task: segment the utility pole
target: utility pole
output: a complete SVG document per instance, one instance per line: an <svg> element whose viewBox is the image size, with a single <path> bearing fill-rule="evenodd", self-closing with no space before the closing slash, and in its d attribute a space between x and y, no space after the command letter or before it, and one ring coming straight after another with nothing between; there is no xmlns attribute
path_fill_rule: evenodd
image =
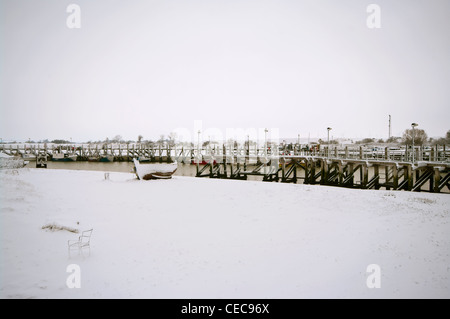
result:
<svg viewBox="0 0 450 319"><path fill-rule="evenodd" d="M247 137L247 142L248 140L247 145L248 143L247 148L247 156L251 155L250 154L250 139L248 134Z"/></svg>
<svg viewBox="0 0 450 319"><path fill-rule="evenodd" d="M332 130L331 126L330 128L329 126L327 129L327 152L326 156L328 157L329 156L330 140L329 138L330 130Z"/></svg>
<svg viewBox="0 0 450 319"><path fill-rule="evenodd" d="M389 125L388 138L390 141L391 137L391 115L389 115Z"/></svg>
<svg viewBox="0 0 450 319"><path fill-rule="evenodd" d="M199 163L199 162L201 158L201 154L200 149L201 151L200 144L200 136L201 132L202 131L198 130L198 138L197 153L197 168Z"/></svg>
<svg viewBox="0 0 450 319"><path fill-rule="evenodd" d="M268 130L266 127L264 131L265 133L265 141L264 146L265 150L264 153L266 157L267 155L267 136Z"/></svg>
<svg viewBox="0 0 450 319"><path fill-rule="evenodd" d="M419 126L418 125L417 123L413 123L411 124L412 128L412 162L414 165L415 159L415 149L414 145L415 141L415 127Z"/></svg>

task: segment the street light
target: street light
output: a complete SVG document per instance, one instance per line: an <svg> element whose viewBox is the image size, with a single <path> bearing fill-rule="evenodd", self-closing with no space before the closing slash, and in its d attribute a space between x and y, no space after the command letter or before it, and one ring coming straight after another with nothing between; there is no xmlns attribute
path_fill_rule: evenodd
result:
<svg viewBox="0 0 450 319"><path fill-rule="evenodd" d="M412 162L414 165L415 159L415 150L414 146L415 138L415 127L419 126L418 125L417 123L413 123L411 124L412 128Z"/></svg>
<svg viewBox="0 0 450 319"><path fill-rule="evenodd" d="M329 146L330 142L329 137L330 132L332 129L331 127L327 127L327 158L329 154Z"/></svg>
<svg viewBox="0 0 450 319"><path fill-rule="evenodd" d="M212 149L211 146L211 137L212 136L208 135L208 143L209 153L211 154Z"/></svg>
<svg viewBox="0 0 450 319"><path fill-rule="evenodd" d="M329 137L330 132L332 129L333 128L329 127L327 129L328 136L327 137L327 144L329 145L330 142Z"/></svg>
<svg viewBox="0 0 450 319"><path fill-rule="evenodd" d="M264 131L265 133L265 141L264 145L265 149L265 155L267 155L267 136L268 130L266 127Z"/></svg>
<svg viewBox="0 0 450 319"><path fill-rule="evenodd" d="M198 151L197 158L197 162L199 162L200 154L200 136L201 132L202 131L198 130L198 145L197 149Z"/></svg>

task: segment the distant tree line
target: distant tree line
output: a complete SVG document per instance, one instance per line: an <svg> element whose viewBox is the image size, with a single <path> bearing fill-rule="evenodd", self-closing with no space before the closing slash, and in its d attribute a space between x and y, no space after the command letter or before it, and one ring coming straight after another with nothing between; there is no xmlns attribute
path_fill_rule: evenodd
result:
<svg viewBox="0 0 450 319"><path fill-rule="evenodd" d="M49 143L60 144L70 144L71 142L66 140L60 139L55 139L57 140L53 140Z"/></svg>
<svg viewBox="0 0 450 319"><path fill-rule="evenodd" d="M355 142L355 144L362 145L366 144L385 143L409 145L412 145L412 140L414 135L414 144L418 146L425 145L439 145L450 144L450 130L447 131L445 137L435 138L429 138L424 129L406 129L401 137L391 137L387 140L371 138L365 138ZM151 146L158 145L163 147L175 145L177 136L176 133L170 133L167 137L164 135L160 135L160 137L157 141L145 140L142 135L138 135L137 141L131 140L123 140L122 135L117 135L110 139L106 136L105 140L91 141L86 142L90 144L113 143L137 143ZM47 140L49 139L40 140L36 142L30 139L26 143L42 143L65 144L71 144L71 141L62 139ZM329 145L339 145L339 140L334 139L329 141ZM217 144L217 142L203 141L203 148L210 144ZM318 143L321 144L327 144L327 142L319 138ZM291 142L290 145L285 145L289 149L293 149L294 146ZM228 143L234 142L235 145L238 142L234 141L228 141ZM248 144L248 140L244 144L247 148ZM15 144L17 142L7 142ZM193 145L193 143L189 143L188 144Z"/></svg>
<svg viewBox="0 0 450 319"><path fill-rule="evenodd" d="M381 139L376 140L375 138L365 138L359 141L356 141L355 144L363 144L386 143L390 143L408 145L412 145L414 135L414 145L418 146L427 145L439 145L450 144L450 130L447 132L445 137L437 138L428 138L428 135L425 130L421 129L406 129L401 137L391 137L385 140Z"/></svg>
<svg viewBox="0 0 450 319"><path fill-rule="evenodd" d="M439 145L450 144L450 130L448 131L447 132L445 137L443 137L435 139L431 138L429 139L429 143L433 145Z"/></svg>

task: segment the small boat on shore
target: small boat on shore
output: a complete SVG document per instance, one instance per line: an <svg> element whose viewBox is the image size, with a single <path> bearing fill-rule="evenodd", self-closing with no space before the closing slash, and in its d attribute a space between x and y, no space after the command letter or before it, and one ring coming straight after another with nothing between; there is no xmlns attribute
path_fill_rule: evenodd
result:
<svg viewBox="0 0 450 319"><path fill-rule="evenodd" d="M134 165L134 171L138 179L142 180L161 179L170 179L177 169L177 163L141 163L135 158L133 159Z"/></svg>
<svg viewBox="0 0 450 319"><path fill-rule="evenodd" d="M77 155L75 154L71 155L67 153L56 153L58 154L53 154L52 159L52 161L76 161L77 159Z"/></svg>

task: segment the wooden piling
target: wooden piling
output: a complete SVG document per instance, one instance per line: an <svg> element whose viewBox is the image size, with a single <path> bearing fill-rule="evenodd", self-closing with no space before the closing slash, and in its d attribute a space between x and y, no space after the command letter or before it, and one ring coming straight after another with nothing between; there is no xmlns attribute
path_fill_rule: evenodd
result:
<svg viewBox="0 0 450 319"><path fill-rule="evenodd" d="M432 190L431 187L431 182L430 185L430 191L432 191L436 193L439 193L440 191L439 184L440 186L441 176L439 167L435 167L437 168L434 168L434 186Z"/></svg>
<svg viewBox="0 0 450 319"><path fill-rule="evenodd" d="M412 190L414 183L414 175L412 169L412 165L409 164L405 166L405 172L404 176L407 181L407 190L410 191Z"/></svg>
<svg viewBox="0 0 450 319"><path fill-rule="evenodd" d="M399 186L399 182L398 171L397 165L393 165L392 167L392 171L393 189L396 190L397 190ZM385 189L389 190L388 188Z"/></svg>

